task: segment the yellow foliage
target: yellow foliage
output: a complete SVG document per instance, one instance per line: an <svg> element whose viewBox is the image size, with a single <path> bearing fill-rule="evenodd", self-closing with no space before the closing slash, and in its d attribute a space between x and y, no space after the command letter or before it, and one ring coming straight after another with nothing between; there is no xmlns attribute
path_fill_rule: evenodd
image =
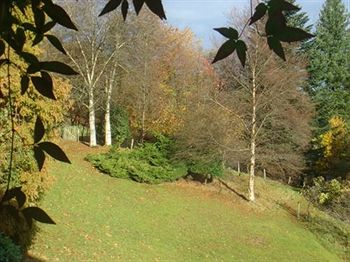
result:
<svg viewBox="0 0 350 262"><path fill-rule="evenodd" d="M348 142L348 129L344 120L344 119L338 116L333 116L329 121L329 130L325 133L320 136L321 141L320 143L323 149L323 154L322 158L317 162L317 166L321 171L329 168L336 160L340 159L346 150Z"/></svg>
<svg viewBox="0 0 350 262"><path fill-rule="evenodd" d="M56 101L51 100L40 95L31 83L26 93L21 96L21 76L26 71L28 64L14 52L10 51L10 59L13 63L10 68L10 81L11 87L12 109L14 114L15 136L14 173L11 186L15 184L21 184L30 201L38 200L39 196L48 186L50 178L43 171L40 175L36 171L36 166L31 149L33 142L33 132L34 126L37 116L40 116L44 123L46 131L44 139L55 137L55 130L63 121L66 113L72 105L70 98L71 84L62 78L52 75L54 87L54 93L57 99ZM0 96L0 152L1 156L0 163L0 187L4 185L5 176L9 160L11 129L11 120L9 116L9 90L6 65L0 68L0 89L2 96ZM26 42L24 46L24 51L29 52L40 58L41 49L37 46L32 47L31 43ZM22 21L27 21L31 19L30 15L25 17L18 11L18 19ZM32 38L31 33L26 32L28 38Z"/></svg>

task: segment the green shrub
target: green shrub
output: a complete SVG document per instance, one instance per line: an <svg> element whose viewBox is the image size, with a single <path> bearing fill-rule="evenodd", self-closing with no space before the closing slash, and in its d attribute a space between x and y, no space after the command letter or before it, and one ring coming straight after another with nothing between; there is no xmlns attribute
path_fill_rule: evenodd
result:
<svg viewBox="0 0 350 262"><path fill-rule="evenodd" d="M333 179L329 181L327 181L322 177L318 177L314 179L313 180L313 185L306 191L307 195L313 202L324 206L328 205L338 198L342 195L344 189L342 183L336 179Z"/></svg>
<svg viewBox="0 0 350 262"><path fill-rule="evenodd" d="M7 262L17 262L22 260L22 254L19 246L15 245L9 238L2 233L0 233L0 261Z"/></svg>
<svg viewBox="0 0 350 262"><path fill-rule="evenodd" d="M350 186L349 182L346 182L335 179L328 181L322 177L318 177L313 180L313 185L306 189L304 193L311 202L320 208L326 211L332 215L344 221L350 222Z"/></svg>
<svg viewBox="0 0 350 262"><path fill-rule="evenodd" d="M105 154L93 155L88 156L87 159L89 161L97 168L101 171L113 177L120 178L127 178L141 183L158 184L158 183L174 181L186 175L187 173L187 169L185 165L180 163L175 163L169 160L168 155L171 148L171 141L164 137L159 137L159 140L155 144L147 143L135 149L128 149L114 148Z"/></svg>
<svg viewBox="0 0 350 262"><path fill-rule="evenodd" d="M199 160L197 161L188 161L187 165L188 167L189 172L193 173L200 174L210 177L222 177L224 173L223 164L219 161L214 161L216 160L207 161Z"/></svg>

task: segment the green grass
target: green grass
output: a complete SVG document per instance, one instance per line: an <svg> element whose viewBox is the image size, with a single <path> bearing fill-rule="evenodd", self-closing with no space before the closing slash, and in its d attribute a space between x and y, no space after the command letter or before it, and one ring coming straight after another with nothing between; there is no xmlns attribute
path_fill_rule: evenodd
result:
<svg viewBox="0 0 350 262"><path fill-rule="evenodd" d="M113 178L99 173L82 159L87 153L76 148L83 147L73 144L64 147L74 164L70 165L51 163L49 171L56 177L56 181L41 203L41 207L54 219L57 225L40 225L41 230L30 252L31 256L50 261L341 261L341 250L332 250L334 244L321 242L317 236L307 229L306 224L299 221L290 213L300 198L298 193L275 182L266 182L259 179L257 185L258 195L257 204L248 203L226 189L221 190L219 186L205 186L182 183L166 184L153 186L135 183L127 180ZM242 176L235 178L231 185L242 192L246 184L246 178Z"/></svg>

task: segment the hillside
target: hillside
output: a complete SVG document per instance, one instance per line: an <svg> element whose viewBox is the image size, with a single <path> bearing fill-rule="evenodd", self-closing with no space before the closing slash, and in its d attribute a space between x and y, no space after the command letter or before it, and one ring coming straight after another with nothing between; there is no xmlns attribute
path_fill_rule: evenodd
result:
<svg viewBox="0 0 350 262"><path fill-rule="evenodd" d="M56 226L40 225L41 229L29 254L33 259L47 261L266 261L340 261L345 260L344 248L332 242L332 237L323 240L308 229L310 225L297 219L294 213L300 200L302 213L306 212L306 203L297 192L276 182L257 179L257 204L249 203L237 194L245 193L247 181L245 175L230 177L228 184L236 193L218 182L207 186L181 181L176 183L153 186L113 178L99 173L83 160L85 155L99 149L91 149L82 144L72 143L64 143L63 147L72 161L73 165L67 165L56 162L49 162L49 171L55 176L55 181L51 189L40 204L56 222ZM310 214L319 218L326 219L322 214L313 209Z"/></svg>

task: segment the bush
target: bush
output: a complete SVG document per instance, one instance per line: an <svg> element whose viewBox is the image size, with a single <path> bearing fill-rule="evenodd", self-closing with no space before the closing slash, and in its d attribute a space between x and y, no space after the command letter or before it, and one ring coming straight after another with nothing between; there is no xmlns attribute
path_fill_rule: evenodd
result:
<svg viewBox="0 0 350 262"><path fill-rule="evenodd" d="M35 220L31 228L29 227L27 222L24 217L13 212L10 212L14 209L9 209L7 204L0 204L0 230L4 235L8 236L13 240L15 244L19 245L23 251L26 251L31 245L34 237L37 231ZM3 196L4 190L0 189L0 200ZM2 261L1 258L2 258L0 255L0 261ZM15 205L16 206L17 202Z"/></svg>
<svg viewBox="0 0 350 262"><path fill-rule="evenodd" d="M146 143L138 148L134 149L125 149L115 148L105 154L91 155L86 158L97 168L101 171L113 177L120 178L127 178L142 183L156 184L164 182L169 182L174 181L186 175L187 169L185 165L180 163L175 163L169 160L168 156L171 149L172 141L164 137L158 137L158 141L154 144Z"/></svg>
<svg viewBox="0 0 350 262"><path fill-rule="evenodd" d="M199 174L201 174L208 177L222 177L224 173L223 164L219 161L211 160L213 161L208 161L204 162L203 160L201 161L189 161L187 164L189 172Z"/></svg>
<svg viewBox="0 0 350 262"><path fill-rule="evenodd" d="M40 173L38 170L37 164L33 156L32 150L24 148L15 151L15 159L14 166L12 174L11 187L22 186L22 190L26 195L29 203L37 203L40 199L40 198L49 187L53 179L53 177L46 172L45 167ZM8 163L4 161L0 163L0 186L4 187L6 186Z"/></svg>
<svg viewBox="0 0 350 262"><path fill-rule="evenodd" d="M313 179L313 185L307 189L304 193L311 202L322 209L326 211L332 215L342 220L350 222L350 187L349 182L343 182L337 179L333 179L329 181L326 180L322 177L318 177Z"/></svg>
<svg viewBox="0 0 350 262"><path fill-rule="evenodd" d="M314 179L313 180L313 186L310 187L306 192L307 195L311 201L319 205L323 205L324 206L328 205L333 201L341 196L343 191L343 187L340 181L333 179L329 181L327 181L322 177L318 177Z"/></svg>
<svg viewBox="0 0 350 262"><path fill-rule="evenodd" d="M2 233L0 233L0 261L9 262L17 262L22 260L22 256L21 252L20 247L16 245L6 236Z"/></svg>

